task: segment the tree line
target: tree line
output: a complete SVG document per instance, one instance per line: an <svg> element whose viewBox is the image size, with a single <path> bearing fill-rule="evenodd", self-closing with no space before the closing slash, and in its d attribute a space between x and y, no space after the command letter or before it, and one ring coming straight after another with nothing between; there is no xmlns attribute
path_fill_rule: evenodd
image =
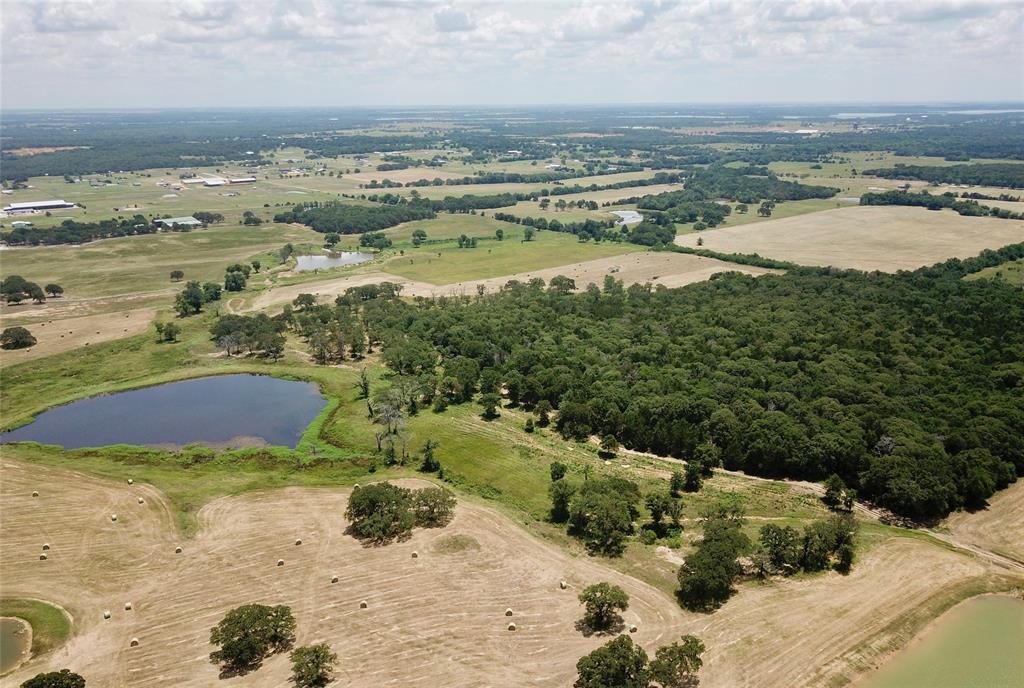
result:
<svg viewBox="0 0 1024 688"><path fill-rule="evenodd" d="M1024 188L1024 164L1006 163L977 163L972 164L941 166L913 165L897 164L892 168L879 168L862 170L861 174L894 179L905 179L920 180L936 183L961 184L1016 188Z"/></svg>
<svg viewBox="0 0 1024 688"><path fill-rule="evenodd" d="M961 198L952 192L934 195L927 191L915 192L900 190L892 190L884 192L869 192L861 196L859 205L892 205L918 207L923 207L929 210L939 210L948 208L964 216L988 216L1003 219L1019 220L1024 219L1024 213L1017 212L1002 208L992 207L979 203L975 200Z"/></svg>
<svg viewBox="0 0 1024 688"><path fill-rule="evenodd" d="M19 227L0 233L0 238L10 245L29 246L73 244L79 244L108 238L152 234L162 231L189 232L193 227L175 225L171 226L163 226L155 224L154 220L138 214L130 218L110 219L93 222L80 222L70 219L65 220L58 226L51 228L33 227ZM223 221L223 214L198 211L193 215L205 225Z"/></svg>

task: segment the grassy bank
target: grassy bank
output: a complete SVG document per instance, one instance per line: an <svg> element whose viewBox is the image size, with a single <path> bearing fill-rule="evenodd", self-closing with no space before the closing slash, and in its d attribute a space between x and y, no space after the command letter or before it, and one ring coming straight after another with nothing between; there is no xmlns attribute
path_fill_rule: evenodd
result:
<svg viewBox="0 0 1024 688"><path fill-rule="evenodd" d="M71 634L71 620L64 611L54 606L38 600L7 597L1 597L0 602L0 616L16 617L29 623L32 629L31 653L34 658L61 646Z"/></svg>

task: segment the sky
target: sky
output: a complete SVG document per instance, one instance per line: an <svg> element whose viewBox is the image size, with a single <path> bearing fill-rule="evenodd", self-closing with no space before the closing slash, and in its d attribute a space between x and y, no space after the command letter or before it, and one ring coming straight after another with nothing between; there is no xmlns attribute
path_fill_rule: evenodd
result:
<svg viewBox="0 0 1024 688"><path fill-rule="evenodd" d="M689 103L954 102L1024 100L1024 4L1019 0L719 0L549 1L251 0L230 3L217 0L0 0L0 108L77 108Z"/></svg>

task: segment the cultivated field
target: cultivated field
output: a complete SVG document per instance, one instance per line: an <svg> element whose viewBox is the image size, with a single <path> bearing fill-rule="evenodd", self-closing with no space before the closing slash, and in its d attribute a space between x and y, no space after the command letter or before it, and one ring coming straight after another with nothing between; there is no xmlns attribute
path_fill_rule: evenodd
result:
<svg viewBox="0 0 1024 688"><path fill-rule="evenodd" d="M0 351L0 368L25 361L138 334L149 329L157 312L154 307L123 312L106 313L79 317L58 318L36 323L27 323L38 344L26 349ZM14 325L14 321L5 318L0 321L4 326Z"/></svg>
<svg viewBox="0 0 1024 688"><path fill-rule="evenodd" d="M215 499L199 511L200 530L193 540L176 535L173 507L152 486L96 478L84 473L7 460L2 464L1 503L5 526L5 545L0 565L7 596L44 598L67 609L74 619L74 636L63 648L29 663L10 677L14 683L45 669L68 666L99 685L206 686L217 682L217 668L208 661L208 631L230 607L246 603L289 604L298 620L298 644L327 641L342 658L339 685L566 686L575 678L575 660L606 639L582 636L573 626L582 613L575 594L590 581L608 580L624 587L632 599L624 620L639 627L634 638L650 652L686 632L700 636L707 646L701 684L710 688L740 686L817 686L842 682L875 665L928 620L965 595L985 589L988 570L983 562L916 539L885 537L861 555L853 572L746 585L720 610L710 615L683 612L669 596L584 556L574 557L533 537L492 509L461 499L453 523L441 530L417 530L407 542L366 549L343 532L346 489L290 488ZM275 656L254 673L231 680L233 686L284 686L289 670L286 656ZM517 631L506 631L505 607L513 608ZM37 559L43 542L50 544L47 562Z"/></svg>
<svg viewBox="0 0 1024 688"><path fill-rule="evenodd" d="M988 508L975 513L959 512L950 516L944 524L950 535L958 540L980 548L987 549L1024 564L1024 479L1019 481L992 497Z"/></svg>
<svg viewBox="0 0 1024 688"><path fill-rule="evenodd" d="M217 668L209 662L209 630L231 607L252 602L290 605L298 621L298 644L327 641L342 658L339 685L568 685L575 676L575 660L606 640L582 635L573 627L583 612L575 597L584 585L609 579L627 590L632 600L624 620L639 627L634 639L649 647L672 642L685 615L666 595L587 559L575 559L529 535L492 510L462 501L447 529L418 530L407 542L367 549L344 533L345 490L294 488L215 500L200 511L201 530L196 539L182 542L175 534L172 515L160 493L150 487L100 480L69 471L8 462L3 464L4 553L0 565L8 595L46 598L66 608L75 619L75 636L65 647L17 671L10 679L17 683L40 670L68 666L97 685L206 686L217 684ZM291 670L286 655L268 659L258 672L230 681L234 686L284 686ZM37 560L43 541L51 545L48 561ZM518 624L515 633L505 630L509 620ZM503 614L507 606L515 611L511 620Z"/></svg>
<svg viewBox="0 0 1024 688"><path fill-rule="evenodd" d="M700 233L706 249L726 253L757 253L763 256L808 265L830 265L847 268L890 271L914 269L953 257L964 258L975 255L984 249L994 249L1024 239L1024 222L977 217L963 217L951 211L934 212L921 208L882 206L860 206L838 209L744 226L726 227ZM676 244L696 247L698 234L677 236Z"/></svg>

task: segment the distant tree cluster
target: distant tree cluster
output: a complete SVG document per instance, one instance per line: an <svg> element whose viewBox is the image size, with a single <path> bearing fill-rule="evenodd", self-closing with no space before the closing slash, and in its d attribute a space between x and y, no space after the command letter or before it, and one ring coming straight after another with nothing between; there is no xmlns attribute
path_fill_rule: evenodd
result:
<svg viewBox="0 0 1024 688"><path fill-rule="evenodd" d="M244 349L250 355L260 355L277 360L283 353L285 341L284 332L287 328L287 323L281 316L269 317L262 312L252 316L246 316L231 314L222 316L210 327L211 339L229 356L241 353Z"/></svg>
<svg viewBox="0 0 1024 688"><path fill-rule="evenodd" d="M191 232L191 227L182 225L158 226L153 220L137 213L131 218L101 220L97 222L80 222L70 219L64 220L60 225L51 228L37 227L18 227L0 234L0 239L11 245L39 246L45 245L80 244L102 239L151 234L164 230L180 232ZM221 222L224 218L222 214L198 211L192 215L205 224Z"/></svg>
<svg viewBox="0 0 1024 688"><path fill-rule="evenodd" d="M705 648L703 642L691 635L684 635L677 641L657 649L654 659L649 660L647 653L627 635L620 635L579 660L577 664L578 677L573 688L695 688L699 682L698 673L702 666L701 656Z"/></svg>
<svg viewBox="0 0 1024 688"><path fill-rule="evenodd" d="M968 216L989 216L1004 219L1019 220L1024 219L1024 213L1016 212L1002 208L983 205L972 199L963 199L951 192L935 195L931 194L926 191L914 192L899 190L886 191L888 192L867 193L861 196L860 205L892 205L922 207L932 210L951 209L961 215Z"/></svg>
<svg viewBox="0 0 1024 688"><path fill-rule="evenodd" d="M963 184L982 186L1017 188L1024 188L1024 165L1017 163L976 163L974 164L935 166L896 164L894 168L878 168L862 170L860 174L895 179L921 180L934 183Z"/></svg>
<svg viewBox="0 0 1024 688"><path fill-rule="evenodd" d="M31 299L35 303L45 303L47 292L52 297L57 297L63 294L64 290L60 285L51 283L46 285L45 289L40 287L37 283L27 280L19 275L9 275L0 282L0 295L6 303L16 305L27 299Z"/></svg>
<svg viewBox="0 0 1024 688"><path fill-rule="evenodd" d="M175 308L181 318L200 312L206 303L217 301L221 298L221 288L219 284L212 282L201 283L193 280L186 283L185 288L175 297Z"/></svg>
<svg viewBox="0 0 1024 688"><path fill-rule="evenodd" d="M306 225L315 231L323 233L334 233L343 235L382 230L406 222L436 217L433 208L410 204L376 205L370 206L349 204L333 203L324 205L314 204L304 204L295 206L292 210L275 215L274 221L281 223L298 223Z"/></svg>

